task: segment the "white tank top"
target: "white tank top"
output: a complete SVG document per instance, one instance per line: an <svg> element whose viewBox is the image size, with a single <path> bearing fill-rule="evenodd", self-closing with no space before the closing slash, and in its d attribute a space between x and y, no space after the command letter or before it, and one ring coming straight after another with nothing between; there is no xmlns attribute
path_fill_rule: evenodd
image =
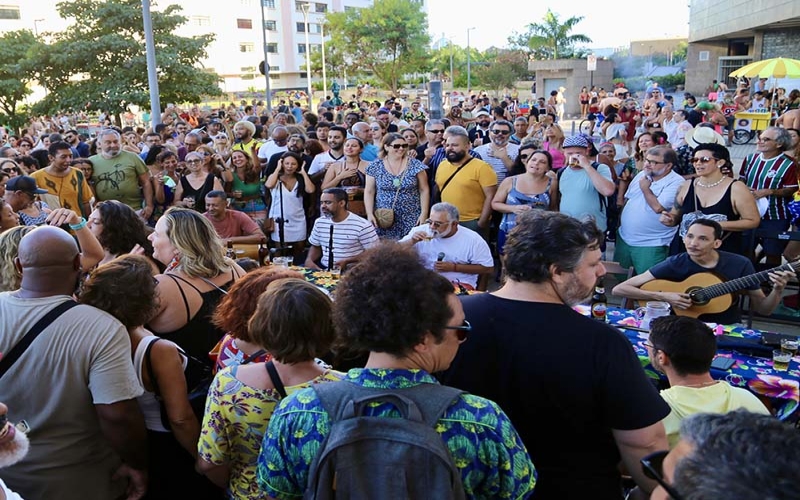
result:
<svg viewBox="0 0 800 500"><path fill-rule="evenodd" d="M156 398L155 393L145 390L143 394L136 399L143 414L147 430L159 432L172 432L163 426L161 416L161 407L159 402ZM156 336L152 335L141 340L138 345L133 360L135 371L141 385L144 387L143 379L144 361L145 353L149 345L160 338ZM185 370L187 363L187 358L182 356L183 362L183 369Z"/></svg>

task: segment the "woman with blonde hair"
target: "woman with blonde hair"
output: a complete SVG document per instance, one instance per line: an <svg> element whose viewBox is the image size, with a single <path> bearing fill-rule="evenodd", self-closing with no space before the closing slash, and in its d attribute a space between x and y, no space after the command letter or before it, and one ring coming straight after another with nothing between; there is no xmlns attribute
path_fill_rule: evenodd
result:
<svg viewBox="0 0 800 500"><path fill-rule="evenodd" d="M148 325L149 329L158 335L174 342L189 355L203 362L210 369L212 365L208 354L225 333L210 322L213 312L228 287L245 273L236 263L225 257L225 247L210 222L201 214L195 211L172 206L158 221L153 232L147 237L153 245L153 257L167 267L164 273L156 276L160 300L159 309Z"/></svg>
<svg viewBox="0 0 800 500"><path fill-rule="evenodd" d="M542 149L550 154L552 158L552 170L558 170L564 166L566 159L563 150L563 144L565 137L563 130L558 124L553 123L546 127L544 134L545 141L542 145Z"/></svg>
<svg viewBox="0 0 800 500"><path fill-rule="evenodd" d="M14 264L15 258L17 257L19 244L22 237L34 229L34 226L18 226L6 230L0 233L0 292L7 291L12 291L18 289L21 282L21 272L19 272Z"/></svg>

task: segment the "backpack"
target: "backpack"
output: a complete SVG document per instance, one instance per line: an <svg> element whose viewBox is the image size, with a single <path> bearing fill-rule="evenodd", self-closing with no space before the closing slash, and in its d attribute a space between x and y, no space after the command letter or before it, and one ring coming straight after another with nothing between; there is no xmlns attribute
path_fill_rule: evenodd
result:
<svg viewBox="0 0 800 500"><path fill-rule="evenodd" d="M388 390L361 387L349 381L313 385L324 409L331 415L330 432L322 444L311 466L304 498L320 500L332 499L405 498L465 499L465 495L460 474L440 434L434 430L438 420L463 391L441 385L424 383L411 388ZM402 418L363 416L370 402L391 402L401 411Z"/></svg>

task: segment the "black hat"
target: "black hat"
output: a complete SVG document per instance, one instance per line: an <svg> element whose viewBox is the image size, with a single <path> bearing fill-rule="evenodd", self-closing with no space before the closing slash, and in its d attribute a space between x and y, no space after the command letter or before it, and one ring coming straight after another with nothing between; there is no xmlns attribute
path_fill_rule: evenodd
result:
<svg viewBox="0 0 800 500"><path fill-rule="evenodd" d="M18 176L9 179L6 184L6 191L22 191L31 194L45 194L49 191L38 187L35 179L29 176Z"/></svg>

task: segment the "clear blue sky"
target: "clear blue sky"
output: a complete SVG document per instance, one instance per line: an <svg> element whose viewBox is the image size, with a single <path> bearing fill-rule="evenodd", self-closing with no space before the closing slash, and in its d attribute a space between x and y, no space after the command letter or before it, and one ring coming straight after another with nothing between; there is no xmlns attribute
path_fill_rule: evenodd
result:
<svg viewBox="0 0 800 500"><path fill-rule="evenodd" d="M540 23L547 10L547 3L562 21L572 16L584 16L584 20L576 26L575 32L587 35L593 42L589 48L605 48L629 45L630 40L663 38L668 37L688 37L688 0L653 3L629 0L616 0L612 2L591 2L587 0L562 0L558 2L533 2L529 0L490 0L486 2L465 2L461 0L428 0L430 34L434 41L442 37L451 38L454 44L466 46L466 28L475 27L470 33L470 45L482 50L492 46L503 47L507 45L507 38L514 31L522 32L529 23Z"/></svg>

